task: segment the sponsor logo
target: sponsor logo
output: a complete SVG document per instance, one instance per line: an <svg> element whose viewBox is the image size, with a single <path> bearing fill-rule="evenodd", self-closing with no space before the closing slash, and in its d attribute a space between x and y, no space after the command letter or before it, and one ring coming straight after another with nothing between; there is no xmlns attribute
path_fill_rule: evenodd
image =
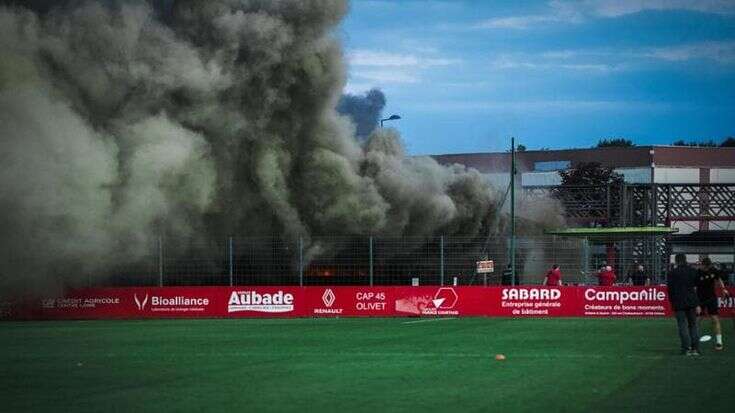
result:
<svg viewBox="0 0 735 413"><path fill-rule="evenodd" d="M199 311L204 311L204 308L209 305L209 299L201 297L191 297L179 296L169 297L146 294L140 298L136 293L133 298L136 306L139 311L145 311L146 307L153 312L176 312Z"/></svg>
<svg viewBox="0 0 735 413"><path fill-rule="evenodd" d="M598 290L594 288L585 289L584 296L587 301L614 301L622 304L628 301L666 301L666 293L658 288L654 287L641 290L632 291L618 290Z"/></svg>
<svg viewBox="0 0 735 413"><path fill-rule="evenodd" d="M386 300L386 295L385 291L358 291L355 295L356 300L355 307L356 311L385 311L387 303Z"/></svg>
<svg viewBox="0 0 735 413"><path fill-rule="evenodd" d="M454 309L458 301L458 296L454 288L448 287L440 287L433 296L429 295L421 296L412 296L401 298L396 300L395 305L396 311L420 315L459 315L458 311Z"/></svg>
<svg viewBox="0 0 735 413"><path fill-rule="evenodd" d="M328 288L324 292L321 298L323 303L326 308L314 308L313 313L316 314L342 314L343 310L342 308L332 308L336 300L336 296L332 290Z"/></svg>
<svg viewBox="0 0 735 413"><path fill-rule="evenodd" d="M139 311L140 311L144 310L149 298L148 294L147 293L143 299L144 300L140 300L137 295L138 294L134 294L134 300L137 307Z"/></svg>
<svg viewBox="0 0 735 413"><path fill-rule="evenodd" d="M331 289L327 289L323 292L325 293L322 295L322 300L325 306L328 307L332 307L336 298L335 295Z"/></svg>
<svg viewBox="0 0 735 413"><path fill-rule="evenodd" d="M120 297L87 297L83 298L77 297L63 297L61 298L47 298L42 300L41 303L42 308L47 309L82 309L97 308L98 306L113 305L120 304Z"/></svg>
<svg viewBox="0 0 735 413"><path fill-rule="evenodd" d="M259 293L255 291L246 290L244 291L233 291L228 302L228 313L249 311L271 313L284 313L294 311L294 296L289 293L285 293L280 290L275 293Z"/></svg>
<svg viewBox="0 0 735 413"><path fill-rule="evenodd" d="M432 301L436 309L453 309L459 299L454 289L452 288L443 287L438 289Z"/></svg>
<svg viewBox="0 0 735 413"><path fill-rule="evenodd" d="M502 300L557 300L561 298L561 290L552 288L504 288L502 291Z"/></svg>
<svg viewBox="0 0 735 413"><path fill-rule="evenodd" d="M555 288L531 288L503 288L501 292L501 307L510 311L510 314L516 316L527 316L548 315L553 311L559 311L561 308L561 297L562 293L561 289Z"/></svg>

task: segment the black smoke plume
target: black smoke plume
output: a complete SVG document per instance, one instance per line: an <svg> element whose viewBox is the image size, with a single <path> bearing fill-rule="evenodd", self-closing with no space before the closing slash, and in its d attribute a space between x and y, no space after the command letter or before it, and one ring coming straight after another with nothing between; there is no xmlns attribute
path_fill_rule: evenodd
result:
<svg viewBox="0 0 735 413"><path fill-rule="evenodd" d="M355 136L360 140L366 139L376 128L380 121L383 109L386 103L386 98L382 91L374 88L362 95L346 94L341 97L337 106L338 113L349 116L356 128Z"/></svg>
<svg viewBox="0 0 735 413"><path fill-rule="evenodd" d="M351 235L422 236L441 233L471 235L479 233L493 204L491 189L479 173L459 166L445 167L428 158L406 158L399 137L391 130L372 131L362 146L356 141L353 123L335 111L346 79L343 52L334 31L348 9L343 0L188 0L160 1L58 1L7 2L0 9L0 269L6 285L74 282L75 274L144 256L157 236L217 238L229 235L304 237L308 246L315 235ZM359 107L363 98L373 111L363 119L372 124L384 100L376 90L362 98L346 97ZM358 134L367 133L361 117L356 121Z"/></svg>

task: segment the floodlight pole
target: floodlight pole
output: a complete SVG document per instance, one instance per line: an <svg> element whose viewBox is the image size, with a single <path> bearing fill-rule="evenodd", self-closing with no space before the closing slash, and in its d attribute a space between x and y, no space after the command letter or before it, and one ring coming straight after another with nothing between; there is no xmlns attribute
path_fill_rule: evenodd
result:
<svg viewBox="0 0 735 413"><path fill-rule="evenodd" d="M234 265L233 260L234 256L233 241L233 237L229 237L228 244L229 267L229 286L233 286Z"/></svg>
<svg viewBox="0 0 735 413"><path fill-rule="evenodd" d="M515 179L515 141L514 137L511 137L511 152L510 185L510 217L511 221L510 230L510 253L511 275L511 284L516 286L516 276L515 253Z"/></svg>

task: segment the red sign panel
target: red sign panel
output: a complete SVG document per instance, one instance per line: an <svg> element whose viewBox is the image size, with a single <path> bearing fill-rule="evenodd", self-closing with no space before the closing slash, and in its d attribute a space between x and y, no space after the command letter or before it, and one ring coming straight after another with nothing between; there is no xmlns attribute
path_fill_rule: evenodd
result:
<svg viewBox="0 0 735 413"><path fill-rule="evenodd" d="M394 287L307 287L306 301L307 315L316 317L329 316L378 316L389 317L395 314L390 300Z"/></svg>
<svg viewBox="0 0 735 413"><path fill-rule="evenodd" d="M735 297L732 295L735 295L735 288L730 287L732 288L728 288L730 295L726 298L719 298L719 310L720 316L729 317L735 317Z"/></svg>
<svg viewBox="0 0 735 413"><path fill-rule="evenodd" d="M499 289L499 296L497 300L500 304L498 309L494 310L499 314L504 316L521 317L566 316L576 316L577 288L561 287L510 287Z"/></svg>
<svg viewBox="0 0 735 413"><path fill-rule="evenodd" d="M660 286L640 287L617 287L613 286L605 287L590 286L588 287L578 288L579 302L582 316L607 317L642 317L671 315L671 311L665 287Z"/></svg>
<svg viewBox="0 0 735 413"><path fill-rule="evenodd" d="M84 289L71 292L62 297L46 297L25 305L14 303L0 303L0 318L11 319L99 319L124 318L312 317L357 316L488 316L511 317L657 317L671 315L666 288L662 286L634 287L600 287L596 286L562 287L528 286L504 287L274 287L193 287ZM720 298L720 313L724 316L735 316L735 298Z"/></svg>

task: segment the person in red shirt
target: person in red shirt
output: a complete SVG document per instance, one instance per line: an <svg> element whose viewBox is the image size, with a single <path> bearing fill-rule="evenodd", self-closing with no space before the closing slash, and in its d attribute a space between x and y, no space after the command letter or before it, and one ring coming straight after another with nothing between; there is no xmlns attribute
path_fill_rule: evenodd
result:
<svg viewBox="0 0 735 413"><path fill-rule="evenodd" d="M616 280L616 276L611 266L609 265L602 268L598 274L599 286L612 286Z"/></svg>
<svg viewBox="0 0 735 413"><path fill-rule="evenodd" d="M560 269L558 265L554 264L550 270L546 273L543 284L547 286L562 286L561 278L562 274Z"/></svg>

